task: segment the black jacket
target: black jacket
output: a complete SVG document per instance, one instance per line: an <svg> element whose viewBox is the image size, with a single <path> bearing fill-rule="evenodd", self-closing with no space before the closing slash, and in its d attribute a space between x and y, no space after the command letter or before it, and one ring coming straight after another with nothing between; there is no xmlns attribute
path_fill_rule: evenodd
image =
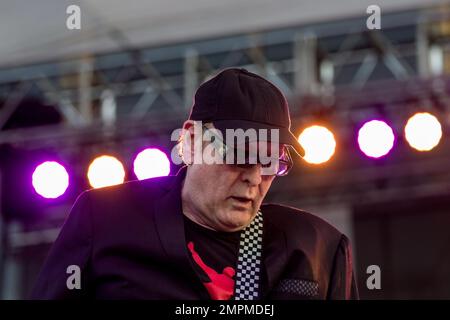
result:
<svg viewBox="0 0 450 320"><path fill-rule="evenodd" d="M106 299L209 299L209 295L192 267L185 241L181 201L181 185L186 171L182 169L178 175L131 182L122 185L84 192L77 200L49 254L36 282L31 297L37 299L91 298ZM261 289L263 299L347 299L358 298L352 267L351 249L347 237L318 217L295 208L273 204L264 204L260 207L264 217L262 271ZM81 268L81 289L68 290L66 282L70 274L66 270L72 264Z"/></svg>

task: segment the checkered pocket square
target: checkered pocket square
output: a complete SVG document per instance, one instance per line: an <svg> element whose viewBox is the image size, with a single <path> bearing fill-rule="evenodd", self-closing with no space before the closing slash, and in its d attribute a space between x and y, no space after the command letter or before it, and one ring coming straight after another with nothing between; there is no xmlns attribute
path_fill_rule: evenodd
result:
<svg viewBox="0 0 450 320"><path fill-rule="evenodd" d="M299 295L303 296L314 297L319 294L319 287L317 282L308 280L296 279L282 279L279 283L275 288L275 291L279 292Z"/></svg>

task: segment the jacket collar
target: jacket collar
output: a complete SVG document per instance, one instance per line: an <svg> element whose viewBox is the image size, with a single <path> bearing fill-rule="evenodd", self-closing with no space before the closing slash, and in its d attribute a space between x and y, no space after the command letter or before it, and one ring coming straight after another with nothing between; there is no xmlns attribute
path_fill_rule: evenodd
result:
<svg viewBox="0 0 450 320"><path fill-rule="evenodd" d="M188 260L188 254L185 243L185 235L182 209L181 194L182 187L186 172L186 167L182 167L178 172L176 176L172 176L168 184L164 184L160 187L165 188L165 192L160 199L155 202L155 218L156 224L162 244L164 250L168 256L175 264L180 263L185 264Z"/></svg>
<svg viewBox="0 0 450 320"><path fill-rule="evenodd" d="M194 270L192 266L186 244L181 197L181 192L187 169L186 165L180 169L176 176L172 176L169 183L161 185L165 192L155 203L154 209L155 223L163 249L171 266L174 266L181 273L186 273L189 279L193 279L192 284L194 287L193 289L202 296L202 299L209 299L209 295Z"/></svg>
<svg viewBox="0 0 450 320"><path fill-rule="evenodd" d="M263 273L262 277L263 278L261 299L265 299L282 277L282 274L288 261L287 240L285 232L272 223L269 219L270 215L266 214L264 219L263 246ZM262 206L261 211L264 215L264 207Z"/></svg>

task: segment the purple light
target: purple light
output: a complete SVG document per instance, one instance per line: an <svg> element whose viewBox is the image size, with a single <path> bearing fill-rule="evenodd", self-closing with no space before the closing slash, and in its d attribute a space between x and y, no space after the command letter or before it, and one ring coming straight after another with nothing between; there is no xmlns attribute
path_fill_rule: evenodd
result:
<svg viewBox="0 0 450 320"><path fill-rule="evenodd" d="M64 194L68 187L69 183L69 176L65 168L60 164L56 162L52 161L47 161L37 166L33 173L32 178L32 184L36 192L40 195L45 198L49 198L54 199L59 197Z"/></svg>
<svg viewBox="0 0 450 320"><path fill-rule="evenodd" d="M139 180L149 179L150 178L169 175L170 171L170 162L166 154L158 149L154 148L147 148L139 153L136 157L133 165L134 171L136 175Z"/></svg>
<svg viewBox="0 0 450 320"><path fill-rule="evenodd" d="M387 154L393 148L395 137L392 129L386 122L378 120L371 120L373 121L366 122L360 129L358 133L358 143L361 151L366 155L370 157L377 158L381 157Z"/></svg>

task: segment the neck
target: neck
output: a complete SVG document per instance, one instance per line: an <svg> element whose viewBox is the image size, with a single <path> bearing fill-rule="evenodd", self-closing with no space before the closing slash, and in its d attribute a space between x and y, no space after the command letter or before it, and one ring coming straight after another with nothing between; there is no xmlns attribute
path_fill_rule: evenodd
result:
<svg viewBox="0 0 450 320"><path fill-rule="evenodd" d="M195 223L196 223L201 226L214 231L217 231L206 223L200 214L196 214L196 212L192 205L192 200L190 196L189 192L187 192L188 188L185 185L186 179L184 179L182 183L181 198L183 215Z"/></svg>

